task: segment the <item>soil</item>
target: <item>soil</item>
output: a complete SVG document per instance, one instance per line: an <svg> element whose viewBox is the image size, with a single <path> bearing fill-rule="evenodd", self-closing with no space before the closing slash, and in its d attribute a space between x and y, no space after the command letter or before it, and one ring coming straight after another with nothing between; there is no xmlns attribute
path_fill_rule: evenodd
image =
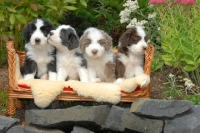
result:
<svg viewBox="0 0 200 133"><path fill-rule="evenodd" d="M159 70L152 73L151 74L151 80L150 84L151 88L151 98L154 99L163 99L162 92L163 94L163 88L165 88L165 85L162 83L165 83L167 80L167 76L171 73L175 74L173 73L178 72L173 69L171 69L167 67L166 67L163 69ZM8 85L8 75L7 66L3 66L5 67L0 68L0 91L5 90L7 89ZM33 100L26 100L25 108L23 109L18 109L16 113L15 117L21 119L21 120L23 124L24 118L24 113L26 109L33 109L38 108L34 105ZM54 102L53 102L49 108L60 108L61 105L63 107L61 108L68 106L70 103L70 106L72 106L76 104L87 105L85 106L89 105L85 102L78 103L76 102L66 102L62 101L62 103ZM1 107L0 105L0 115L5 115L5 107ZM127 105L127 103L119 103L119 106L125 106L130 106L130 103ZM94 103L91 105L98 105L102 103L100 103Z"/></svg>

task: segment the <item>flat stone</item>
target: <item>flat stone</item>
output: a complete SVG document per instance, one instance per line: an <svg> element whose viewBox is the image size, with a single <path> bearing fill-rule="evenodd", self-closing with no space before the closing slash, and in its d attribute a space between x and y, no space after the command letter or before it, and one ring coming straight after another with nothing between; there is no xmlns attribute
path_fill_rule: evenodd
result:
<svg viewBox="0 0 200 133"><path fill-rule="evenodd" d="M109 114L103 126L103 128L112 130L116 131L120 131L122 132L126 129L128 129L134 131L145 133L160 133L162 132L163 122L162 120L157 120L141 117L134 114L129 111L131 109L129 108L123 108L115 106L112 106L112 107Z"/></svg>
<svg viewBox="0 0 200 133"><path fill-rule="evenodd" d="M4 133L5 132L11 127L14 125L19 124L20 120L16 118L12 118L3 116L0 115L0 133Z"/></svg>
<svg viewBox="0 0 200 133"><path fill-rule="evenodd" d="M165 120L165 122L164 133L200 133L200 106L198 105L199 106L194 106L196 107L192 110L188 111L188 113L184 115L179 116L174 119L170 120Z"/></svg>
<svg viewBox="0 0 200 133"><path fill-rule="evenodd" d="M40 128L36 127L38 128L31 126L26 126L28 125L24 126L18 126L20 125L16 126L15 126L9 129L6 133L65 133L63 131L55 129L50 129Z"/></svg>
<svg viewBox="0 0 200 133"><path fill-rule="evenodd" d="M6 127L2 125L0 125L0 133L2 133L6 131Z"/></svg>
<svg viewBox="0 0 200 133"><path fill-rule="evenodd" d="M48 127L55 128L63 130L72 130L74 125L79 125L85 127L94 127L95 130L101 129L101 126L104 122L110 110L110 107L107 105L102 105L100 106L90 106L92 107L75 106L70 108L62 109L57 109L49 110L51 109L39 110L27 110L25 113L25 122L28 126L28 124L32 124L37 125L43 127Z"/></svg>
<svg viewBox="0 0 200 133"><path fill-rule="evenodd" d="M70 133L95 133L85 128L78 126L74 126L73 131Z"/></svg>
<svg viewBox="0 0 200 133"><path fill-rule="evenodd" d="M182 100L163 100L149 99L141 98L132 103L130 110L130 112L134 113L138 115L153 118L172 118L176 116L186 112L191 109L194 108L194 104L190 101Z"/></svg>

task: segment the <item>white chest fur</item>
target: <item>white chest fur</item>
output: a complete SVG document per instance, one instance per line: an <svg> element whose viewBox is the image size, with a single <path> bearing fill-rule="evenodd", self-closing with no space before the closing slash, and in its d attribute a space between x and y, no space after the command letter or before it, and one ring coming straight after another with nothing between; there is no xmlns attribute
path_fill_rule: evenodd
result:
<svg viewBox="0 0 200 133"><path fill-rule="evenodd" d="M34 47L36 46L32 47L29 43L27 44L26 44L25 48L27 49L27 53L26 53L29 58L37 63L38 72L37 74L39 77L46 73L47 73L47 64L54 60L53 56L49 55L53 52L54 48L49 44L46 45L41 47L36 47L38 46Z"/></svg>
<svg viewBox="0 0 200 133"><path fill-rule="evenodd" d="M59 69L63 69L67 71L67 74L69 79L73 79L75 80L79 79L78 72L78 68L80 68L80 66L82 59L79 57L75 55L76 50L75 52L75 50L70 50L72 51L57 51L57 70Z"/></svg>
<svg viewBox="0 0 200 133"><path fill-rule="evenodd" d="M96 75L96 78L100 78L102 82L105 82L106 80L105 74L104 70L105 72L105 67L106 63L110 61L110 62L114 62L114 57L113 53L109 51L110 52L106 52L102 57L96 58L87 57L89 56L85 55L85 59L86 57L89 72L91 72L91 71L95 73L94 75Z"/></svg>
<svg viewBox="0 0 200 133"><path fill-rule="evenodd" d="M125 68L125 72L124 76L125 78L129 78L137 76L143 73L144 71L143 72L144 59L144 55L138 55L129 53L129 55L127 56L123 54L119 53L118 52L119 60L124 64Z"/></svg>

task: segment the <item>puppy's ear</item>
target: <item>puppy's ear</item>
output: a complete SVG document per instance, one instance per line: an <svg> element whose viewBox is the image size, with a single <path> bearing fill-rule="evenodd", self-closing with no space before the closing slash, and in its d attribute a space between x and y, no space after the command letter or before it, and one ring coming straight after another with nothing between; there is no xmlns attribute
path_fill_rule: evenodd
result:
<svg viewBox="0 0 200 133"><path fill-rule="evenodd" d="M32 34L35 29L36 31L36 27L34 23L33 22L26 25L24 30L23 35L24 38L26 43L28 43L30 40Z"/></svg>
<svg viewBox="0 0 200 133"><path fill-rule="evenodd" d="M107 51L111 48L112 48L113 43L112 40L113 40L106 32L102 31L102 33L104 36L106 40L105 50Z"/></svg>
<svg viewBox="0 0 200 133"><path fill-rule="evenodd" d="M78 35L73 31L75 30L69 29L61 29L60 37L62 41L62 44L66 46L70 50L77 48L79 45L79 39Z"/></svg>
<svg viewBox="0 0 200 133"><path fill-rule="evenodd" d="M84 52L86 47L92 42L90 41L92 40L88 39L87 35L88 37L88 32L84 33L81 37L79 42L81 51Z"/></svg>
<svg viewBox="0 0 200 133"><path fill-rule="evenodd" d="M41 18L39 19L43 20L43 22L47 31L50 32L52 30L54 30L53 24L49 21L45 19Z"/></svg>
<svg viewBox="0 0 200 133"><path fill-rule="evenodd" d="M79 39L78 35L77 35L73 33L72 32L69 36L68 49L71 50L77 48L79 45Z"/></svg>
<svg viewBox="0 0 200 133"><path fill-rule="evenodd" d="M135 36L136 34L136 28L134 27L135 28L131 28L127 30L127 31L123 33L119 40L120 43L121 41L121 47L126 47L130 44L132 40L132 36Z"/></svg>

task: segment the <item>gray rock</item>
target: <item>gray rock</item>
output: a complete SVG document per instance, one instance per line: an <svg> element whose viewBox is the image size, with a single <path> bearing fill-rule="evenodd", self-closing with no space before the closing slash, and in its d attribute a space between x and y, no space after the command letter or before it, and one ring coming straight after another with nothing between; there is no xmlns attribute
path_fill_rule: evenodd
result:
<svg viewBox="0 0 200 133"><path fill-rule="evenodd" d="M78 126L74 126L73 131L70 133L95 133L85 128Z"/></svg>
<svg viewBox="0 0 200 133"><path fill-rule="evenodd" d="M139 115L147 117L156 118L170 118L175 117L175 116L183 113L186 112L191 109L194 108L194 104L190 101L182 100L163 100L149 99L141 98L143 99L139 99L132 103L130 110L130 112L132 112Z"/></svg>
<svg viewBox="0 0 200 133"><path fill-rule="evenodd" d="M6 131L6 127L2 125L0 125L0 133L2 133Z"/></svg>
<svg viewBox="0 0 200 133"><path fill-rule="evenodd" d="M200 106L196 106L193 110L188 111L188 113L175 118L176 119L169 120L165 120L165 122L164 133L200 133Z"/></svg>
<svg viewBox="0 0 200 133"><path fill-rule="evenodd" d="M0 114L0 133L4 133L5 132L11 127L14 125L18 124L20 121L19 119L13 118L2 116Z"/></svg>
<svg viewBox="0 0 200 133"><path fill-rule="evenodd" d="M123 108L115 106L112 106L112 107L104 124L103 127L107 129L118 131L124 131L125 129L126 128L130 130L145 133L160 133L162 132L163 122L162 120L155 120L142 117L140 117L134 114L129 111L131 109L127 108Z"/></svg>
<svg viewBox="0 0 200 133"><path fill-rule="evenodd" d="M65 133L63 131L55 129L50 129L38 128L31 126L26 126L28 125L24 126L21 126L17 125L19 126L15 126L9 129L6 133Z"/></svg>
<svg viewBox="0 0 200 133"><path fill-rule="evenodd" d="M95 130L101 129L101 126L104 122L110 110L110 107L106 105L102 105L100 106L95 106L89 107L77 106L65 109L42 110L27 110L25 113L25 123L28 124L32 124L37 125L43 127L52 127L50 128L58 127L58 129L64 130L68 130L72 129L74 125L79 125L85 127L94 127Z"/></svg>

